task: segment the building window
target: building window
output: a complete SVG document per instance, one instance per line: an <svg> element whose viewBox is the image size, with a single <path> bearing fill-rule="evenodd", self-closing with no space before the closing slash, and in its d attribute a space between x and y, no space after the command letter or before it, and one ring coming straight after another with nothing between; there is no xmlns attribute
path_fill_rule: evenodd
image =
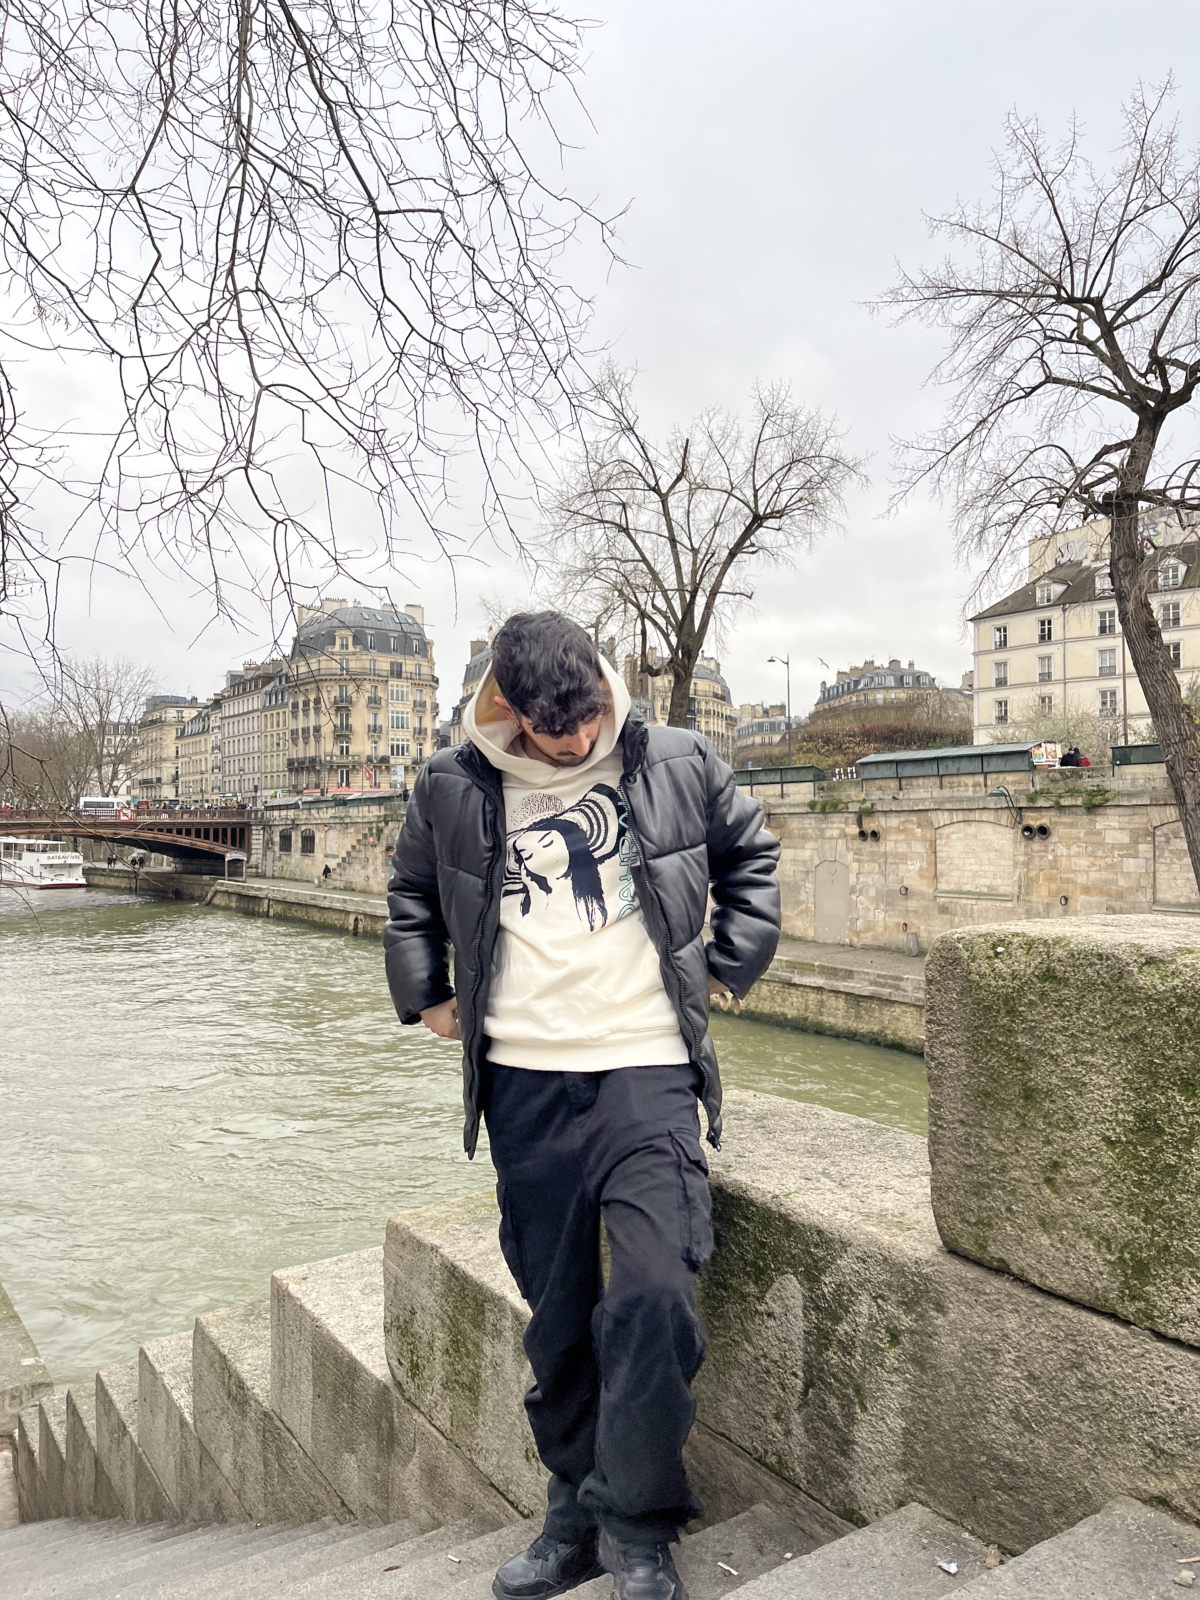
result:
<svg viewBox="0 0 1200 1600"><path fill-rule="evenodd" d="M410 751L410 740L391 739L390 744L390 753L391 757L408 758Z"/></svg>
<svg viewBox="0 0 1200 1600"><path fill-rule="evenodd" d="M406 711L389 711L389 731L407 731L410 727L410 714Z"/></svg>
<svg viewBox="0 0 1200 1600"><path fill-rule="evenodd" d="M424 748L423 744L419 743L416 746L416 758L419 762L424 759Z"/></svg>
<svg viewBox="0 0 1200 1600"><path fill-rule="evenodd" d="M1183 568L1179 563L1171 561L1163 564L1159 570L1159 589L1173 589L1181 586L1183 579Z"/></svg>
<svg viewBox="0 0 1200 1600"><path fill-rule="evenodd" d="M998 650L1004 650L1008 648L1008 630L1007 625L998 625L993 628L993 649Z"/></svg>
<svg viewBox="0 0 1200 1600"><path fill-rule="evenodd" d="M1180 602L1176 601L1163 604L1160 608L1160 629L1178 629L1181 625L1181 609Z"/></svg>
<svg viewBox="0 0 1200 1600"><path fill-rule="evenodd" d="M365 637L365 648L369 651L373 651L375 648L375 637L373 633L367 633Z"/></svg>
<svg viewBox="0 0 1200 1600"><path fill-rule="evenodd" d="M1099 691L1099 714L1103 717L1115 717L1118 713L1118 692L1114 689Z"/></svg>
<svg viewBox="0 0 1200 1600"><path fill-rule="evenodd" d="M350 770L348 767L338 768L338 786L344 788L350 787Z"/></svg>
<svg viewBox="0 0 1200 1600"><path fill-rule="evenodd" d="M398 652L399 645L398 636L392 635L389 639L389 648L392 653Z"/></svg>
<svg viewBox="0 0 1200 1600"><path fill-rule="evenodd" d="M303 829L300 836L300 854L305 855L315 855L315 831L310 829Z"/></svg>
<svg viewBox="0 0 1200 1600"><path fill-rule="evenodd" d="M368 734L378 734L381 730L380 718L378 712L371 712L368 718Z"/></svg>
<svg viewBox="0 0 1200 1600"><path fill-rule="evenodd" d="M392 685L389 688L389 702L393 704L409 703L409 691L408 686L404 684Z"/></svg>
<svg viewBox="0 0 1200 1600"><path fill-rule="evenodd" d="M288 854L292 853L293 843L293 837L292 830L288 829L280 830L279 837L279 843L278 847L281 854Z"/></svg>
<svg viewBox="0 0 1200 1600"><path fill-rule="evenodd" d="M350 711L339 709L337 712L337 728L339 732L347 732L351 731Z"/></svg>
<svg viewBox="0 0 1200 1600"><path fill-rule="evenodd" d="M336 700L338 704L350 704L350 688L348 684L339 684L337 692Z"/></svg>
<svg viewBox="0 0 1200 1600"><path fill-rule="evenodd" d="M342 659L339 663L339 673L344 676L349 674L350 664L348 660Z"/></svg>
<svg viewBox="0 0 1200 1600"><path fill-rule="evenodd" d="M1117 615L1115 609L1103 609L1097 612L1097 633L1103 636L1115 636L1117 632L1116 619Z"/></svg>
<svg viewBox="0 0 1200 1600"><path fill-rule="evenodd" d="M1177 669L1181 668L1182 662L1182 649L1181 642L1174 641L1167 644L1167 651L1173 667Z"/></svg>
<svg viewBox="0 0 1200 1600"><path fill-rule="evenodd" d="M371 760L377 760L379 755L379 746L378 741L372 740L370 747Z"/></svg>
<svg viewBox="0 0 1200 1600"><path fill-rule="evenodd" d="M368 675L373 677L378 675L378 668L379 664L376 659L370 659L368 663Z"/></svg>
<svg viewBox="0 0 1200 1600"><path fill-rule="evenodd" d="M1046 584L1037 585L1035 603L1039 606L1043 606L1051 604L1054 597L1052 585Z"/></svg>
<svg viewBox="0 0 1200 1600"><path fill-rule="evenodd" d="M1039 655L1037 659L1037 674L1039 682L1053 682L1053 657L1049 655Z"/></svg>
<svg viewBox="0 0 1200 1600"><path fill-rule="evenodd" d="M1098 675L1105 676L1115 676L1117 671L1117 653L1115 649L1103 649L1098 652Z"/></svg>
<svg viewBox="0 0 1200 1600"><path fill-rule="evenodd" d="M1009 717L1009 703L1007 699L998 699L994 701L994 723L997 725L1004 725L1008 723Z"/></svg>
<svg viewBox="0 0 1200 1600"><path fill-rule="evenodd" d="M1049 715L1053 713L1054 707L1054 699L1052 695L1040 695L1038 699L1039 713L1042 715Z"/></svg>
<svg viewBox="0 0 1200 1600"><path fill-rule="evenodd" d="M348 651L350 648L350 640L349 636L340 636L338 640L338 647L340 651Z"/></svg>
<svg viewBox="0 0 1200 1600"><path fill-rule="evenodd" d="M347 739L340 739L337 745L337 753L338 757L344 759L350 757L350 741Z"/></svg>
<svg viewBox="0 0 1200 1600"><path fill-rule="evenodd" d="M389 665L389 675L394 678L399 678L403 677L404 665L402 661L392 661Z"/></svg>
<svg viewBox="0 0 1200 1600"><path fill-rule="evenodd" d="M1008 661L996 661L994 664L994 687L1006 687L1008 684Z"/></svg>
<svg viewBox="0 0 1200 1600"><path fill-rule="evenodd" d="M1053 619L1048 617L1038 618L1038 642L1043 643L1052 642L1053 638Z"/></svg>
<svg viewBox="0 0 1200 1600"><path fill-rule="evenodd" d="M1110 572L1106 569L1097 572L1095 582L1095 592L1097 597L1105 597L1113 595L1113 584Z"/></svg>

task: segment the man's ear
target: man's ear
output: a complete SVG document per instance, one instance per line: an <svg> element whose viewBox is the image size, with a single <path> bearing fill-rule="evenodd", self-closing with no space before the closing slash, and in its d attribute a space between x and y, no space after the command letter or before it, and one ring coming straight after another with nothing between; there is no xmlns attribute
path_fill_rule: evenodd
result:
<svg viewBox="0 0 1200 1600"><path fill-rule="evenodd" d="M503 696L496 693L493 697L493 702L504 718L511 721L519 726L519 719L517 714Z"/></svg>

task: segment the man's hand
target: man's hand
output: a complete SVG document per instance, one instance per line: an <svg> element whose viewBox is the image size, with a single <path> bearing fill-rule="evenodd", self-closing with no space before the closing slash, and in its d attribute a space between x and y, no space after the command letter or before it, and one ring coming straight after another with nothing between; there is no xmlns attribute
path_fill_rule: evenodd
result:
<svg viewBox="0 0 1200 1600"><path fill-rule="evenodd" d="M710 999L715 999L718 1006L724 1011L740 1012L741 1003L732 993L723 981L709 973L708 978L708 992Z"/></svg>
<svg viewBox="0 0 1200 1600"><path fill-rule="evenodd" d="M422 1023L433 1033L440 1038L457 1040L461 1038L458 1022L458 1004L456 996L448 1000L425 1010L420 1013Z"/></svg>

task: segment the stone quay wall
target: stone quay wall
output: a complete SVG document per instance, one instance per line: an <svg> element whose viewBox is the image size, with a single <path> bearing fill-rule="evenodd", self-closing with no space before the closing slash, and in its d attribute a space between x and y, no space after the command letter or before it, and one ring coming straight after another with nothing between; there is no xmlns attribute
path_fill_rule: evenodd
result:
<svg viewBox="0 0 1200 1600"><path fill-rule="evenodd" d="M1084 916L1129 912L1200 916L1200 900L1173 800L1160 767L1144 767L1101 776L1085 770L926 780L879 780L857 785L828 785L818 799L766 799L767 825L782 841L783 930L797 939L925 952L943 931L1004 920L1049 919L1065 922ZM990 795L1001 783L1011 798Z"/></svg>

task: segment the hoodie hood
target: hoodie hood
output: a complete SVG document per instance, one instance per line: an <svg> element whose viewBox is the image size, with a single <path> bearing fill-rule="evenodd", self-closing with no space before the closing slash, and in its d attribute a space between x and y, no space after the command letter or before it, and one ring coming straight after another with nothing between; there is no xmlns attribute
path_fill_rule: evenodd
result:
<svg viewBox="0 0 1200 1600"><path fill-rule="evenodd" d="M576 766L559 768L527 757L512 747L519 730L494 704L494 698L500 691L490 668L463 713L463 727L467 737L492 766L519 779L532 788L554 790L557 781L573 780L610 755L616 746L631 706L630 696L625 684L601 655L601 669L612 698L612 711L603 718L596 742L585 761Z"/></svg>

